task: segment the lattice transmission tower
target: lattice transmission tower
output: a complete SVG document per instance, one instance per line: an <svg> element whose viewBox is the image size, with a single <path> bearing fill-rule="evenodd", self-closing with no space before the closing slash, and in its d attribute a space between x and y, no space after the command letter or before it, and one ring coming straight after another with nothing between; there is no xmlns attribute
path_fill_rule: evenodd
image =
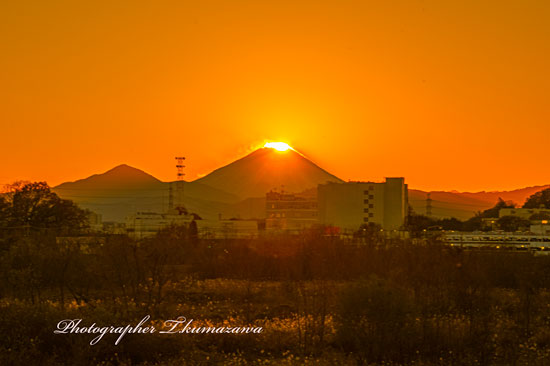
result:
<svg viewBox="0 0 550 366"><path fill-rule="evenodd" d="M184 171L185 165L183 165L185 157L175 157L176 162L177 176L177 180L171 183L169 189L169 210L177 210L180 214L186 212L184 204L184 180L183 178L185 175Z"/></svg>

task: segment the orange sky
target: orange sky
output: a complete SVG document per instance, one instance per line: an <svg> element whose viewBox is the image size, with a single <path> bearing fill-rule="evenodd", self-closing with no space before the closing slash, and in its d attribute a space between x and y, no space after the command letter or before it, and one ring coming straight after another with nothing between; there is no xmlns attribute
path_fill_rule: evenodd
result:
<svg viewBox="0 0 550 366"><path fill-rule="evenodd" d="M187 179L193 179L242 156L265 140L285 141L330 172L346 180L381 180L385 176L404 176L411 187L432 190L496 190L550 183L548 146L550 142L550 1L295 1L36 1L5 1L0 4L0 111L2 137L0 147L0 184L18 179L45 180L52 185L102 172L124 162L166 180L175 179L174 155L187 155Z"/></svg>

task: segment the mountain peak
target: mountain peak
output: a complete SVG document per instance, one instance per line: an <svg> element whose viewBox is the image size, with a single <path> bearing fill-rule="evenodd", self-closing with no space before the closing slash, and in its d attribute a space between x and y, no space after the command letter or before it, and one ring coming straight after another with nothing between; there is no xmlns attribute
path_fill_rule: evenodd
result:
<svg viewBox="0 0 550 366"><path fill-rule="evenodd" d="M139 169L132 167L126 164L122 164L118 165L108 171L121 170L139 170Z"/></svg>
<svg viewBox="0 0 550 366"><path fill-rule="evenodd" d="M143 179L159 181L155 177L139 169L130 166L126 164L121 164L104 173L95 175L93 176L109 176L122 178L126 179L130 178L131 179Z"/></svg>
<svg viewBox="0 0 550 366"><path fill-rule="evenodd" d="M95 174L87 178L78 180L74 182L64 183L54 188L66 188L74 184L79 184L79 187L88 186L88 185L105 189L116 189L124 187L155 185L156 184L161 183L158 179L147 173L139 169L130 166L126 164L121 164L101 174Z"/></svg>
<svg viewBox="0 0 550 366"><path fill-rule="evenodd" d="M142 170L132 167L126 164L121 164L117 166L105 172L105 173L93 175L85 179L91 180L107 182L124 182L125 184L130 183L153 183L160 182L158 179L147 173Z"/></svg>
<svg viewBox="0 0 550 366"><path fill-rule="evenodd" d="M236 195L242 198L257 197L262 197L271 190L279 189L291 192L300 192L327 182L341 182L341 180L321 168L301 154L291 148L279 149L272 147L264 147L256 150L244 157L216 170L197 181L210 186Z"/></svg>

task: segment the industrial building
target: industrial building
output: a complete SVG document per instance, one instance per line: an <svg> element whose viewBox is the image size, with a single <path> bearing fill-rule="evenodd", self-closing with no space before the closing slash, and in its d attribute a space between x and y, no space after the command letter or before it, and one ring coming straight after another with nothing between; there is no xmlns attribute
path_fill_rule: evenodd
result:
<svg viewBox="0 0 550 366"><path fill-rule="evenodd" d="M404 178L398 178L386 178L385 182L380 183L366 182L327 183L318 186L318 219L321 224L339 227L345 230L356 230L363 224L374 223L379 225L385 230L400 230L405 223L408 210L408 187L404 182Z"/></svg>
<svg viewBox="0 0 550 366"><path fill-rule="evenodd" d="M318 216L316 192L313 190L311 191L298 194L271 191L266 194L266 230L271 231L281 231L298 233L318 223Z"/></svg>

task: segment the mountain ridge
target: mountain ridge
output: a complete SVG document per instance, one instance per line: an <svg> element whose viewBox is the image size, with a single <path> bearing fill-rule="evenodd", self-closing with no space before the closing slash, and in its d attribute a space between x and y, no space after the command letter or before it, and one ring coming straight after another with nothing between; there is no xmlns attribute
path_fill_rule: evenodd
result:
<svg viewBox="0 0 550 366"><path fill-rule="evenodd" d="M184 203L191 212L195 212L205 218L216 219L221 215L226 218L265 218L265 193L272 189L283 189L289 192L298 192L314 188L319 184L328 181L344 182L295 151L280 152L264 148L257 150L198 179L184 183ZM167 210L169 182L164 182L140 169L124 164L120 164L105 172L71 182L65 182L51 189L63 198L71 199L83 207L102 214L105 221L123 221L126 216L137 211L148 211L163 212ZM539 185L503 191L458 192L454 191L426 191L409 188L409 202L414 211L420 214L425 213L427 193L431 195L433 216L438 217L455 217L466 220L477 212L494 206L499 198L521 205L531 194L550 187L550 185Z"/></svg>
<svg viewBox="0 0 550 366"><path fill-rule="evenodd" d="M265 193L273 189L279 189L282 185L284 190L295 192L303 191L329 181L338 182L344 181L323 169L307 158L295 151L291 150L280 152L270 148L260 148L247 155L213 171L205 176L192 182L200 182L215 188L222 189L238 196L242 199L253 197L264 197Z"/></svg>

